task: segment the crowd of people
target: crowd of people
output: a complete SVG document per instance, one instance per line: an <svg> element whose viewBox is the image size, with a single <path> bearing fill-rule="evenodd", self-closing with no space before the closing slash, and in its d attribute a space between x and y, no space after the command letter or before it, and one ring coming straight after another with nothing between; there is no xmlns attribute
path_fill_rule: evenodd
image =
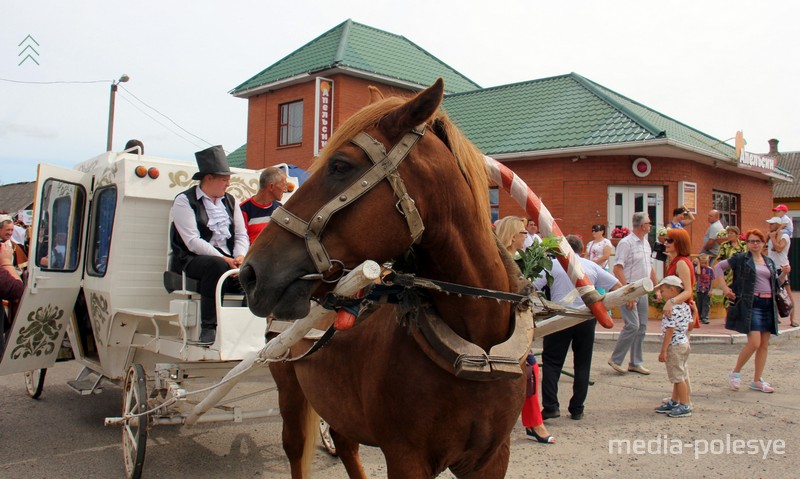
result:
<svg viewBox="0 0 800 479"><path fill-rule="evenodd" d="M727 385L734 390L740 389L742 370L754 356L753 377L748 388L765 393L774 393L774 388L764 379L770 336L778 334L780 316L776 301L783 288L789 290L788 279L792 223L786 205L778 205L766 223L766 232L755 228L742 233L737 226L723 226L720 211L712 210L707 213L708 225L701 245L693 249L687 227L695 221L695 215L683 206L676 208L667 226L659 229L654 246L649 240L654 225L646 212L636 212L631 219L632 231L614 246L606 236L606 224L591 225L592 238L585 246L580 235L569 235L566 240L580 259L582 267L601 294L645 278L656 284L652 299L645 295L619 307L623 325L608 363L618 374L652 374L645 364L643 345L646 333L649 301L661 304L662 340L658 361L664 363L668 379L672 386L671 392L654 411L674 418L691 416L693 411L689 370L690 340L693 329L710 323L709 314L714 288L722 291L726 311L725 328L746 335L747 339L726 379ZM541 368L532 351L526 362L529 381L522 417L527 438L550 445L556 442L543 421L561 417L557 388L568 351L572 347L574 375L572 394L567 407L570 419L579 420L584 417L584 404L587 398L596 320L589 320L544 337L541 345ZM501 242L519 263L526 249L541 239L533 219L506 217L496 222L496 232ZM550 300L568 307L579 307L582 301L559 262L553 261L550 286L544 274L532 279L535 287ZM656 282L654 260L664 261L664 278ZM791 327L796 327L793 308L789 317Z"/></svg>

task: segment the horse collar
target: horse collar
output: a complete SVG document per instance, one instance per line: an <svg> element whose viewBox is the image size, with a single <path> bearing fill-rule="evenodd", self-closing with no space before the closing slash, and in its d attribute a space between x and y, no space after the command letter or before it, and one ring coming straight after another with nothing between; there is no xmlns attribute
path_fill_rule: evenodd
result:
<svg viewBox="0 0 800 479"><path fill-rule="evenodd" d="M478 346L464 339L455 332L440 318L430 311L420 311L415 326L411 326L412 335L424 353L435 363L458 378L477 381L488 381L502 379L512 379L522 375L521 359L526 357L533 339L534 327L532 311L528 309L523 310L512 307L511 312L512 333L506 341L492 347L488 353Z"/></svg>
<svg viewBox="0 0 800 479"><path fill-rule="evenodd" d="M414 201L408 194L403 181L397 171L398 166L408 155L410 151L424 134L426 126L423 124L404 135L398 143L387 153L383 145L365 132L361 132L350 141L365 152L374 164L363 175L336 197L321 207L308 222L298 217L281 206L272 213L272 221L288 231L305 240L308 251L318 273L323 274L332 269L332 263L340 261L331 259L321 241L321 234L333 214L354 202L370 190L382 180L386 178L398 198L396 205L398 212L406 219L413 243L418 243L425 228Z"/></svg>

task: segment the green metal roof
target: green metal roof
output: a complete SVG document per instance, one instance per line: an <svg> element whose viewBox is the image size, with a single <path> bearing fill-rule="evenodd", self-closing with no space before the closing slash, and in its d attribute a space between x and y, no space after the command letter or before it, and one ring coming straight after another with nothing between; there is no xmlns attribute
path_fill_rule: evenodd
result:
<svg viewBox="0 0 800 479"><path fill-rule="evenodd" d="M228 163L230 167L242 168L246 168L246 143L227 155Z"/></svg>
<svg viewBox="0 0 800 479"><path fill-rule="evenodd" d="M487 155L578 147L604 146L659 139L670 139L687 144L702 151L734 157L734 148L574 73L566 75L495 87L471 92L452 94L445 97L443 107L469 138Z"/></svg>
<svg viewBox="0 0 800 479"><path fill-rule="evenodd" d="M444 77L447 92L463 92L478 89L480 86L404 37L354 22L348 19L290 54L233 89L229 92L234 95L238 95L247 90L272 83L298 75L317 72L338 67L342 67L391 78L425 87L429 86L439 77Z"/></svg>

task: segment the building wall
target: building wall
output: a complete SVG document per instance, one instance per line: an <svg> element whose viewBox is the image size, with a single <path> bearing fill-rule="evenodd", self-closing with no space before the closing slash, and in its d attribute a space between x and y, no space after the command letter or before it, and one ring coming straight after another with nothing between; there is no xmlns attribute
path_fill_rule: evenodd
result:
<svg viewBox="0 0 800 479"><path fill-rule="evenodd" d="M279 163L289 163L307 169L314 160L315 80L304 83L293 85L278 90L266 92L249 98L248 115L247 151L246 168L259 169ZM325 77L334 80L333 130L350 116L369 103L368 85L375 85L386 95L411 95L410 91L379 84L375 82L342 74ZM303 99L303 139L300 145L278 147L279 131L279 108L281 104Z"/></svg>
<svg viewBox="0 0 800 479"><path fill-rule="evenodd" d="M672 211L678 204L678 183L683 180L697 183L698 209L695 222L687 227L692 239L692 251L700 251L703 236L708 226L707 214L712 208L712 189L740 195L740 226L744 230L755 228L767 229L765 220L772 215L772 187L768 181L682 159L649 157L652 167L651 174L643 179L633 175L631 166L636 156L609 156L605 157L591 157L573 162L571 158L546 158L503 162L521 177L542 200L565 234L578 233L587 239L591 237L590 225L599 223L608 224L608 187L630 185L659 186L664 188L663 207L664 223L670 221ZM500 193L500 217L511 214L525 216L525 212L506 193Z"/></svg>

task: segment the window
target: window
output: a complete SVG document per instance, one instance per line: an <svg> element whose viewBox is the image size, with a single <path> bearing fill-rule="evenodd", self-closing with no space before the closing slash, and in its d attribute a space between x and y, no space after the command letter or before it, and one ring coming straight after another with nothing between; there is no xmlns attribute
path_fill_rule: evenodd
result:
<svg viewBox="0 0 800 479"><path fill-rule="evenodd" d="M116 186L109 186L96 191L92 217L92 227L90 232L89 263L88 271L90 275L104 277L107 270L111 239L116 206L117 194Z"/></svg>
<svg viewBox="0 0 800 479"><path fill-rule="evenodd" d="M730 226L735 226L740 227L739 221L740 211L739 207L740 201L739 195L715 190L712 193L712 199L713 209L720 211L720 220L725 227Z"/></svg>
<svg viewBox="0 0 800 479"><path fill-rule="evenodd" d="M43 205L42 213L39 221L36 250L36 264L44 269L52 270L75 271L79 264L79 252L81 241L82 224L85 205L85 192L82 186L48 178L42 190L42 196L40 204Z"/></svg>
<svg viewBox="0 0 800 479"><path fill-rule="evenodd" d="M280 127L279 134L279 146L295 145L302 143L303 111L303 100L280 105L280 114L279 123Z"/></svg>
<svg viewBox="0 0 800 479"><path fill-rule="evenodd" d="M491 220L492 224L499 219L499 191L498 187L489 187L489 196L490 208Z"/></svg>

